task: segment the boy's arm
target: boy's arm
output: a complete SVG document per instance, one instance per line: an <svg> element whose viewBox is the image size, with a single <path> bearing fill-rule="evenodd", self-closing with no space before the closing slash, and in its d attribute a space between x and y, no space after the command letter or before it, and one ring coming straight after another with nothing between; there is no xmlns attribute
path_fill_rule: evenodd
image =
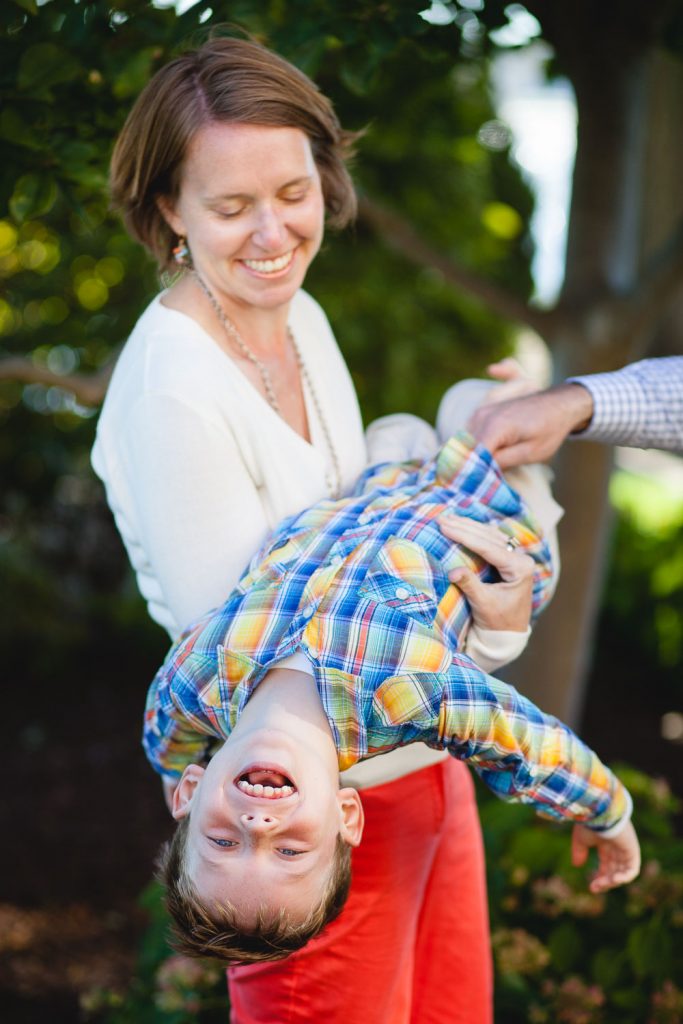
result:
<svg viewBox="0 0 683 1024"><path fill-rule="evenodd" d="M208 721L205 714L198 714L197 693L202 692L206 698L208 688L213 683L218 687L216 660L203 654L185 653L181 644L172 648L166 663L158 672L148 691L143 728L143 747L151 766L163 777L165 790L178 780L188 763L202 764L207 761L211 747L223 737L218 721L213 723Z"/></svg>
<svg viewBox="0 0 683 1024"><path fill-rule="evenodd" d="M455 655L454 662L465 676L452 684L443 695L439 719L439 738L453 755L467 759L483 780L495 793L503 798L531 804L543 816L580 822L573 830L572 860L579 867L586 861L590 847L597 847L599 865L590 885L592 892L600 892L631 881L640 870L640 851L636 834L630 821L632 803L630 795L617 778L581 740L562 722L545 714L511 687L476 670L475 678L465 663L470 659Z"/></svg>
<svg viewBox="0 0 683 1024"><path fill-rule="evenodd" d="M454 654L448 671L439 674L443 684L438 693L431 693L432 712L429 726L416 702L419 677L397 676L383 684L381 698L386 724L404 724L405 742L421 739L446 749L453 755L468 762L492 791L501 798L529 804L544 817L580 822L597 831L607 830L629 816L630 797L618 779L566 725L542 711L512 687L484 673L465 655Z"/></svg>

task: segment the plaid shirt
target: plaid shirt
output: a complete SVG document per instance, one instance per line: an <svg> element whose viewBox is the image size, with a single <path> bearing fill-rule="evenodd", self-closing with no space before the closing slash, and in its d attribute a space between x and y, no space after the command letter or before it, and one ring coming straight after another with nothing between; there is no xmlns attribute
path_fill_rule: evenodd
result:
<svg viewBox="0 0 683 1024"><path fill-rule="evenodd" d="M590 391L594 402L594 413L588 428L577 436L617 445L660 448L683 452L683 357L670 357L639 361L615 372L570 378L570 381L580 383Z"/></svg>
<svg viewBox="0 0 683 1024"><path fill-rule="evenodd" d="M535 559L534 613L548 600L552 581L550 555L521 499L504 481L488 453L462 435L448 441L435 458L424 463L387 464L366 471L350 498L320 503L282 523L223 606L203 617L174 645L148 693L143 743L152 766L162 774L177 775L189 762L206 761L215 742L227 738L258 683L270 667L299 648L309 657L339 754L341 771L366 757L420 740L469 762L494 792L502 797L529 803L546 816L590 821L593 827L609 828L623 816L627 797L619 781L565 725L546 715L508 685L486 675L461 651L471 616L462 592L449 584L448 571L464 564L491 580L491 567L442 535L436 520L446 509L497 525Z"/></svg>

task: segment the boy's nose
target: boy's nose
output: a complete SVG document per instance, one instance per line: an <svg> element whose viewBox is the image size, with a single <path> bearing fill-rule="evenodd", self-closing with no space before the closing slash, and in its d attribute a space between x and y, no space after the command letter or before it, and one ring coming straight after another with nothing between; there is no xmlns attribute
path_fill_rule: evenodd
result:
<svg viewBox="0 0 683 1024"><path fill-rule="evenodd" d="M276 818L270 814L257 812L245 813L239 817L244 827L253 833L265 833L270 831L276 826L277 822Z"/></svg>

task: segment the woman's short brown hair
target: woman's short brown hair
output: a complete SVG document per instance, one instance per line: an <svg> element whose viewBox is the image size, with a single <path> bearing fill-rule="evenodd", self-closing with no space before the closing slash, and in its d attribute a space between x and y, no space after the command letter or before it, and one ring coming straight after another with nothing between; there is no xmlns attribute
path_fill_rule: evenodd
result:
<svg viewBox="0 0 683 1024"><path fill-rule="evenodd" d="M345 161L350 157L355 135L342 130L330 102L307 76L281 57L255 42L232 38L215 38L169 62L154 75L135 103L118 138L112 158L110 180L113 207L121 212L130 234L149 249L162 267L169 267L176 238L158 208L159 196L174 202L178 197L182 165L192 138L205 125L217 122L300 128L307 134L321 179L328 224L341 228L355 216L356 199Z"/></svg>

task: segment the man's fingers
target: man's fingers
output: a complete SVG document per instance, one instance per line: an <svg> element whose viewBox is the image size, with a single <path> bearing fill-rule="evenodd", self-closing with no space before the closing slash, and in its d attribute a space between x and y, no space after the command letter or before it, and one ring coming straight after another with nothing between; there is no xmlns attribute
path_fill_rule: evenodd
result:
<svg viewBox="0 0 683 1024"><path fill-rule="evenodd" d="M489 443L484 435L477 439L483 446L489 449L498 463L499 467L503 470L510 469L522 465L528 465L539 461L537 445L526 441L513 444L507 443L505 439L499 440L492 432L491 443Z"/></svg>

